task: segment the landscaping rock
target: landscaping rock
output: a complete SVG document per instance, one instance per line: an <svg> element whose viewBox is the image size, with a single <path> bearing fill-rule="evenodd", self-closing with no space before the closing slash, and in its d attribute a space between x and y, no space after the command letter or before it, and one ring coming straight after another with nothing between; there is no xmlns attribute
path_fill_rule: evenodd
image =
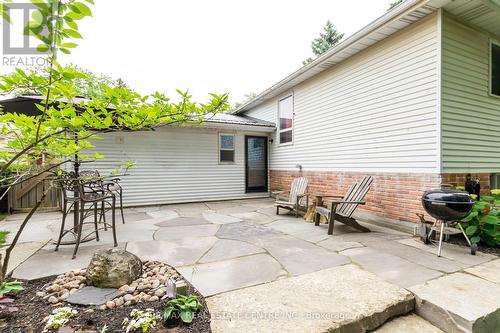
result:
<svg viewBox="0 0 500 333"><path fill-rule="evenodd" d="M113 300L117 296L119 292L115 289L111 288L98 288L91 286L87 286L72 294L67 297L66 300L69 303L81 305L102 305L109 301Z"/></svg>
<svg viewBox="0 0 500 333"><path fill-rule="evenodd" d="M416 300L416 313L434 325L447 332L461 332L465 331L475 333L482 333L497 332L500 325L500 287L499 285L472 275L463 273L454 273L429 281L423 285L415 286L409 289L415 296Z"/></svg>
<svg viewBox="0 0 500 333"><path fill-rule="evenodd" d="M355 265L350 264L250 287L220 294L206 299L210 313L243 314L242 316L221 317L212 317L211 324L212 332L245 332L249 333L268 332L321 332L344 333L364 332L374 330L392 317L408 313L414 309L414 298L410 292L384 281L373 274L363 270Z"/></svg>
<svg viewBox="0 0 500 333"><path fill-rule="evenodd" d="M142 264L139 258L133 254L124 250L118 249L98 250L93 256L86 272L86 276L87 284L102 288L119 288L125 284L129 284L136 279L142 274Z"/></svg>

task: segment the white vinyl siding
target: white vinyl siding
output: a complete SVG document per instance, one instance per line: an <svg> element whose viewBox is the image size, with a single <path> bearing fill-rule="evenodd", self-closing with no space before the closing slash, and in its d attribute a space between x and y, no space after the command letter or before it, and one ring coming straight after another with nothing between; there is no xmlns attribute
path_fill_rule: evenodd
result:
<svg viewBox="0 0 500 333"><path fill-rule="evenodd" d="M277 123L277 99L272 99L261 104L255 108L245 112L245 115L251 117L259 119L273 123Z"/></svg>
<svg viewBox="0 0 500 333"><path fill-rule="evenodd" d="M298 163L306 170L366 171L371 172L439 172L437 141L439 137L437 110L438 106L437 14L427 18L384 40L294 88L294 146L279 146L276 137L270 153L271 158L270 169L293 170ZM273 103L269 102L246 114L253 116L267 113L260 118L268 119L277 112L277 98Z"/></svg>
<svg viewBox="0 0 500 333"><path fill-rule="evenodd" d="M443 172L500 172L500 98L489 94L489 54L490 41L489 36L466 26L445 15L443 25L442 96L442 138Z"/></svg>
<svg viewBox="0 0 500 333"><path fill-rule="evenodd" d="M235 163L225 164L219 164L219 134L218 130L199 129L163 128L153 132L133 132L104 134L101 139L95 142L98 151L106 158L102 161L98 161L91 165L85 164L81 168L97 168L105 175L125 161L132 160L136 162L136 166L129 171L130 175L122 178L125 206L133 206L231 199L246 198L260 194L245 194L244 134L255 135L263 135L263 133L243 132L235 132Z"/></svg>

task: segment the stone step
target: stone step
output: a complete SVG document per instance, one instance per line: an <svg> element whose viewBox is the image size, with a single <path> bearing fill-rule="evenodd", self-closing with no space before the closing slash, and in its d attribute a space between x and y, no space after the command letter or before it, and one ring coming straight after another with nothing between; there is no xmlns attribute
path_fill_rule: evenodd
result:
<svg viewBox="0 0 500 333"><path fill-rule="evenodd" d="M430 333L444 333L443 331L422 318L413 313L407 315L394 318L390 320L377 329L372 332L375 333L423 333L421 332Z"/></svg>
<svg viewBox="0 0 500 333"><path fill-rule="evenodd" d="M499 332L500 322L500 285L471 274L458 272L435 279L408 289L415 295L416 305L416 313L434 325L446 332L454 333L461 332L484 333ZM480 272L486 271L477 269Z"/></svg>
<svg viewBox="0 0 500 333"><path fill-rule="evenodd" d="M220 294L206 298L211 315L211 325L213 333L226 332L315 332L360 333L375 329L391 318L411 312L414 308L414 297L410 292L395 285L391 284L353 264L349 264L259 285Z"/></svg>

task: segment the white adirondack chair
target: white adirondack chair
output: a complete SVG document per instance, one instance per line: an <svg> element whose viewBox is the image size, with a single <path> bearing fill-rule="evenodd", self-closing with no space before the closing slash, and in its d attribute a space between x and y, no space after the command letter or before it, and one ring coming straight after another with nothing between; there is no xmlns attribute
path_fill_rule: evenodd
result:
<svg viewBox="0 0 500 333"><path fill-rule="evenodd" d="M328 234L332 236L333 232L334 222L338 221L363 232L369 232L369 229L359 224L352 216L358 205L365 205L364 197L368 192L373 179L371 176L365 176L360 182L352 184L344 196L321 196L322 198L338 198L334 200L325 199L331 203L330 208L327 207L317 206L315 210L315 226L319 225L320 221L320 216L325 216L329 224L328 230Z"/></svg>
<svg viewBox="0 0 500 333"><path fill-rule="evenodd" d="M305 200L305 204L306 212L308 208L309 196L306 192L307 187L308 183L308 178L302 177L293 179L291 186L290 191L281 191L273 192L276 196L276 200L275 204L276 208L276 214L279 214L279 209L282 208L294 212L296 217L300 216L299 215L299 210L304 200Z"/></svg>

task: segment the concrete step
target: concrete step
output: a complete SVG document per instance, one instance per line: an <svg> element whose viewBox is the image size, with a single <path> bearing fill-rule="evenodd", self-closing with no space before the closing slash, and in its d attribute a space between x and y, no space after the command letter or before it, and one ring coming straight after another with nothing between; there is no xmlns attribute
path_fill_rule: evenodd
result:
<svg viewBox="0 0 500 333"><path fill-rule="evenodd" d="M211 325L213 333L226 332L301 332L361 333L375 329L391 318L411 312L414 308L414 297L410 292L395 285L391 284L353 264L349 264L259 285L220 294L206 298L211 315Z"/></svg>
<svg viewBox="0 0 500 333"><path fill-rule="evenodd" d="M464 332L481 333L500 332L500 284L495 283L471 274L458 272L429 281L422 285L415 286L408 289L415 295L417 314L444 331L450 333ZM477 268L477 273L491 275L491 265L482 270Z"/></svg>
<svg viewBox="0 0 500 333"><path fill-rule="evenodd" d="M422 318L413 313L407 315L394 318L390 320L377 329L372 332L375 333L423 333L421 332L430 333L444 333L443 331Z"/></svg>

